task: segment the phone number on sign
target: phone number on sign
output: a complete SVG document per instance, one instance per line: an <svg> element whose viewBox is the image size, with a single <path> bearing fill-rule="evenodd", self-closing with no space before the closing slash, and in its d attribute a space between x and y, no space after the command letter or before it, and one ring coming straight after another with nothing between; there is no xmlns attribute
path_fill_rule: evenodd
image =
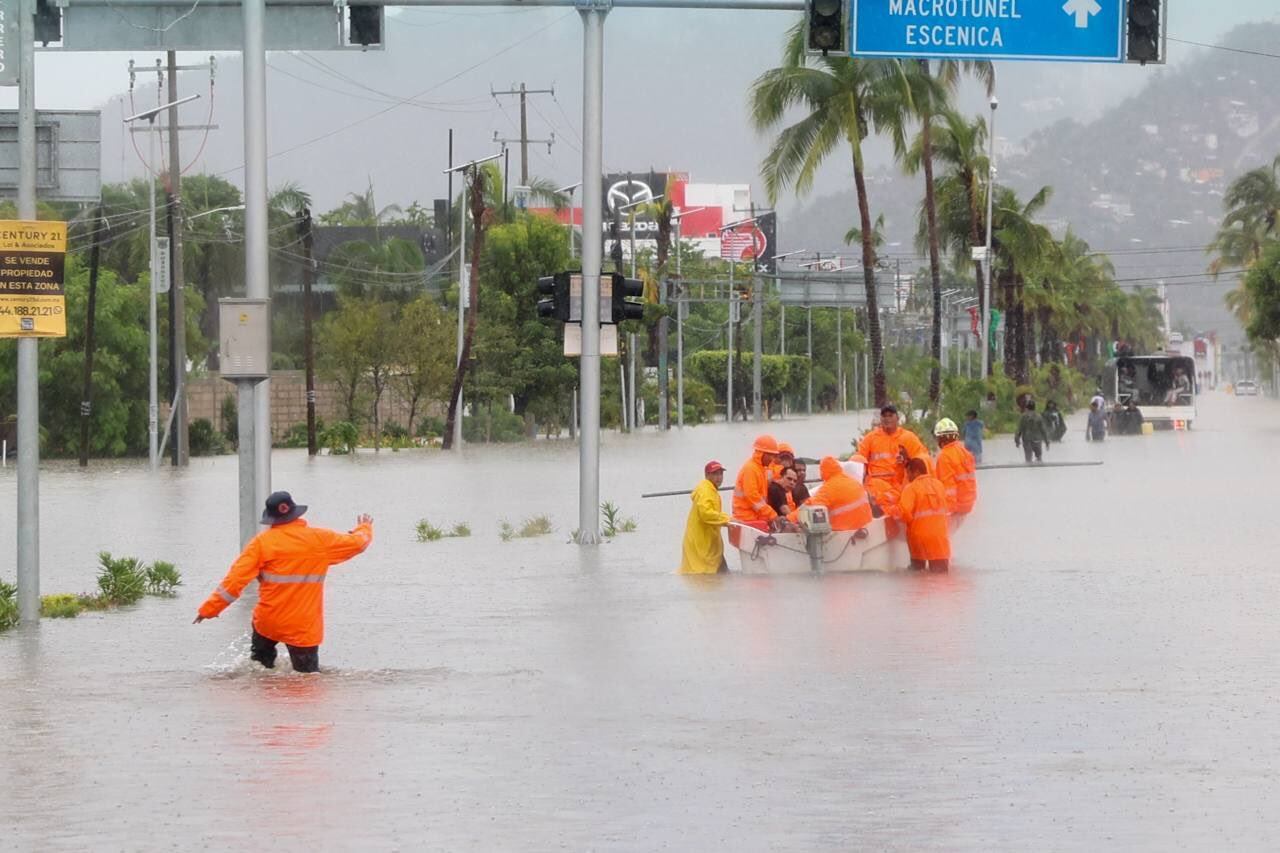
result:
<svg viewBox="0 0 1280 853"><path fill-rule="evenodd" d="M0 316L9 316L44 317L59 316L64 313L64 308L60 306L0 306Z"/></svg>

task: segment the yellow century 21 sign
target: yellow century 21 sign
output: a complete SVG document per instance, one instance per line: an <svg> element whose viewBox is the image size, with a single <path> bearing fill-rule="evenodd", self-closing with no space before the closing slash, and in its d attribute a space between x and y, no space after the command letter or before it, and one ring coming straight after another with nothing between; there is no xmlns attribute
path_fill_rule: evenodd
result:
<svg viewBox="0 0 1280 853"><path fill-rule="evenodd" d="M64 287L64 271L67 229L65 222L0 220L0 337L64 337L66 333L66 317Z"/></svg>

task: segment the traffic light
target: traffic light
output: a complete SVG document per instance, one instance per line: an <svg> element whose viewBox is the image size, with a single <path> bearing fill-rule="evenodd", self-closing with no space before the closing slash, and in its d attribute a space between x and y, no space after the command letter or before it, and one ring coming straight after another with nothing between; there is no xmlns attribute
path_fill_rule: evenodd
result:
<svg viewBox="0 0 1280 853"><path fill-rule="evenodd" d="M1161 52L1163 40L1161 22L1161 7L1164 0L1129 0L1127 14L1128 44L1126 57L1128 61L1143 64L1162 61Z"/></svg>
<svg viewBox="0 0 1280 853"><path fill-rule="evenodd" d="M561 273L554 276L539 277L537 284L538 293L544 297L537 302L537 315L542 318L553 319L560 322L568 322L570 305L569 292L569 274Z"/></svg>
<svg viewBox="0 0 1280 853"><path fill-rule="evenodd" d="M382 44L382 28L384 8L379 6L353 4L348 7L349 11L349 21L348 42L365 47Z"/></svg>
<svg viewBox="0 0 1280 853"><path fill-rule="evenodd" d="M644 303L626 300L642 298L644 293L644 282L638 279L629 279L615 272L612 276L612 292L611 297L612 321L616 324L629 320L637 320L643 318L644 312Z"/></svg>
<svg viewBox="0 0 1280 853"><path fill-rule="evenodd" d="M844 0L807 0L807 46L810 51L820 52L826 56L831 50L840 53L846 52L847 27Z"/></svg>
<svg viewBox="0 0 1280 853"><path fill-rule="evenodd" d="M47 47L50 42L62 42L61 21L61 10L49 0L37 0L34 21L34 37L36 41Z"/></svg>

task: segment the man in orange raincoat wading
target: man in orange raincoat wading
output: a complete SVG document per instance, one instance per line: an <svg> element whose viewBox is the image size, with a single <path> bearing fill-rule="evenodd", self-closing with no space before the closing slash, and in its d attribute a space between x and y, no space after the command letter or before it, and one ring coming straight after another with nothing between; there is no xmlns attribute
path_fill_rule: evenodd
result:
<svg viewBox="0 0 1280 853"><path fill-rule="evenodd" d="M959 440L959 429L955 422L948 418L943 418L936 424L934 432L940 448L935 465L936 476L943 484L951 515L967 516L976 504L977 496L976 461L974 456Z"/></svg>
<svg viewBox="0 0 1280 853"><path fill-rule="evenodd" d="M897 517L907 526L907 540L913 569L929 569L943 572L948 571L951 552L949 537L947 499L942 482L930 473L926 458L916 457L910 460L907 467L907 475L910 481L903 490L896 509Z"/></svg>
<svg viewBox="0 0 1280 853"><path fill-rule="evenodd" d="M244 588L255 578L259 581L259 601L254 610L250 658L269 668L274 668L278 643L285 643L295 672L318 672L318 649L323 639L323 586L329 568L362 553L373 540L372 517L359 515L356 527L349 533L309 527L301 518L308 507L296 504L288 492L275 492L267 500L261 523L271 526L250 541L213 594L200 607L195 623L216 617L239 597Z"/></svg>
<svg viewBox="0 0 1280 853"><path fill-rule="evenodd" d="M767 531L779 516L767 502L769 480L768 471L779 451L778 441L771 435L761 434L754 442L752 455L742 467L737 475L732 503L732 516L734 520Z"/></svg>

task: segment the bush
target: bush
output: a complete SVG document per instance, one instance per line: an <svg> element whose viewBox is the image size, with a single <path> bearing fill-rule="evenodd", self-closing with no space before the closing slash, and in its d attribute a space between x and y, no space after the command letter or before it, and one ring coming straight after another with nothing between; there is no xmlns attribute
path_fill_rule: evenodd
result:
<svg viewBox="0 0 1280 853"><path fill-rule="evenodd" d="M424 417L419 420L415 433L417 437L430 439L443 437L444 427L444 421L436 417Z"/></svg>
<svg viewBox="0 0 1280 853"><path fill-rule="evenodd" d="M524 418L504 409L494 409L486 407L475 416L463 417L463 437L466 442L475 443L515 443L526 439Z"/></svg>
<svg viewBox="0 0 1280 853"><path fill-rule="evenodd" d="M0 631L6 630L18 624L19 618L19 610L16 600L16 586L0 580Z"/></svg>
<svg viewBox="0 0 1280 853"><path fill-rule="evenodd" d="M710 422L715 418L717 411L717 404L714 390L704 382L686 376L684 386L684 419L686 425L694 425Z"/></svg>
<svg viewBox="0 0 1280 853"><path fill-rule="evenodd" d="M208 456L221 455L227 453L229 448L224 437L215 430L212 423L208 419L200 418L191 422L189 429L189 447L191 456Z"/></svg>
<svg viewBox="0 0 1280 853"><path fill-rule="evenodd" d="M634 518L624 518L619 507L611 502L607 501L600 505L603 517L603 535L607 538L611 538L621 533L634 532L639 526Z"/></svg>
<svg viewBox="0 0 1280 853"><path fill-rule="evenodd" d="M549 518L545 515L536 515L524 521L518 533L519 538L530 538L543 535L547 535L553 532L553 526Z"/></svg>
<svg viewBox="0 0 1280 853"><path fill-rule="evenodd" d="M307 437L307 426L305 421L290 426L276 445L287 448L304 448L308 446ZM316 423L317 443L320 444L319 436L324 432L325 426L323 419L317 418Z"/></svg>
<svg viewBox="0 0 1280 853"><path fill-rule="evenodd" d="M445 534L442 529L433 525L426 519L421 519L416 526L417 541L424 542L437 541L443 538Z"/></svg>
<svg viewBox="0 0 1280 853"><path fill-rule="evenodd" d="M346 421L341 421L326 427L324 431L318 435L318 440L321 446L328 448L332 455L342 455L354 452L359 442L359 430L353 423Z"/></svg>
<svg viewBox="0 0 1280 853"><path fill-rule="evenodd" d="M228 444L233 448L238 445L238 410L236 397L228 394L223 400L221 407L221 414L223 422L222 434Z"/></svg>
<svg viewBox="0 0 1280 853"><path fill-rule="evenodd" d="M173 564L165 561L155 561L146 568L145 572L146 590L147 594L155 596L170 597L176 595L176 588L182 584L180 573Z"/></svg>
<svg viewBox="0 0 1280 853"><path fill-rule="evenodd" d="M460 522L455 524L448 535L454 538L463 538L471 536L471 529L469 524L465 522Z"/></svg>
<svg viewBox="0 0 1280 853"><path fill-rule="evenodd" d="M115 559L109 552L99 552L100 569L97 580L102 599L109 605L118 606L136 604L146 593L146 574L143 564L137 558L129 557Z"/></svg>
<svg viewBox="0 0 1280 853"><path fill-rule="evenodd" d="M382 427L382 434L384 438L392 441L409 439L411 437L408 431L405 427L394 421L389 421Z"/></svg>
<svg viewBox="0 0 1280 853"><path fill-rule="evenodd" d="M41 597L41 617L46 618L74 618L85 608L79 596L68 594L52 594Z"/></svg>

